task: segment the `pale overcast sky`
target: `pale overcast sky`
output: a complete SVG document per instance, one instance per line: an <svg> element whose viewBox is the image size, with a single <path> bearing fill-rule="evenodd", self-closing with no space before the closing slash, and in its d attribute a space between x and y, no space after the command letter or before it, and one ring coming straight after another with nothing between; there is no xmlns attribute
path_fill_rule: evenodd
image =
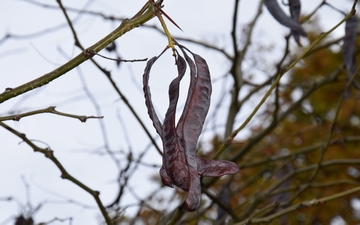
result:
<svg viewBox="0 0 360 225"><path fill-rule="evenodd" d="M84 90L84 82L100 106L107 135L104 140L99 121L94 119L82 123L77 120L48 114L42 114L22 119L18 122L6 121L8 125L24 133L41 146L49 145L65 168L74 176L90 187L101 192L100 196L104 204L109 204L115 199L118 188L116 181L118 169L115 164L107 154L96 154L105 153L103 146L105 141L112 150L128 152L130 148L137 157L151 143L137 121L117 95L104 75L90 62L86 62L78 69L74 69L46 86L0 104L0 116L53 106L57 106L58 111L82 115L97 115L97 111ZM92 225L99 224L100 213L92 197L71 182L60 179L60 173L54 164L39 153L34 153L32 149L6 130L0 128L1 155L0 159L0 225L13 224L12 216L28 212L27 203L34 207L45 204L34 216L36 222L48 221L54 218L73 218L73 225L83 224ZM61 11L57 9L47 9L23 0L0 0L0 39L9 33L17 36L0 43L0 93L8 87L15 87L55 69L80 52L74 43L70 30ZM217 45L232 54L230 38L231 24L234 1L196 0L187 0L177 1L165 0L163 9L182 28L183 32L167 21L168 26L172 35L212 43ZM162 146L146 113L141 85L145 62L133 63L122 63L120 69L110 60L94 57L102 66L111 71L115 81L158 142ZM128 59L149 58L159 54L167 44L166 37L149 28L136 28L116 41L121 57ZM75 1L67 0L62 3L67 7L90 10L118 17L132 17L147 0L98 0L94 1L82 0ZM272 61L278 60L283 44L283 38L290 30L277 23L263 7L263 12L254 33L254 43L262 43L268 46L274 44L273 50L262 57ZM167 89L170 82L176 75L173 59L169 50L156 64L151 80L153 99L162 118L168 105ZM90 46L110 32L119 25L119 21L109 22L98 16L84 15L77 17L77 13L69 12L70 19L74 19L75 28L83 46ZM218 80L225 75L229 65L222 55L214 51L185 42L180 42L202 56L208 61L213 81ZM139 166L135 176L130 181L130 186L139 198L145 197L159 186L150 180L150 175L158 175L158 168ZM342 19L342 15L328 7L323 7L318 13L322 31L326 31ZM240 2L239 21L239 29L253 18L259 1L243 0ZM145 155L144 161L150 164L161 165L161 157L154 148L150 148ZM223 82L214 82L212 101L217 102L222 94ZM327 1L346 12L351 8L351 1ZM303 1L303 13L311 12L321 1ZM126 206L138 202L127 189L121 205ZM223 135L223 129L209 130L210 123L201 140L209 138L215 134ZM248 115L250 108L258 102L254 101L253 105L248 105L238 118L237 125ZM333 35L337 37L344 35L344 28L342 25ZM153 18L148 24L160 27L158 20ZM38 0L40 2L56 6L56 1ZM10 196L15 198L18 202L1 200ZM30 35L48 29L48 33L34 36ZM28 197L23 180L30 185ZM102 54L116 58L115 54L102 51ZM216 124L223 124L225 120L217 119ZM70 199L84 205L68 203ZM253 69L252 74L261 74L259 70ZM135 208L129 207L127 213L134 212ZM226 116L226 107L219 112ZM125 165L127 159L123 157L121 166ZM184 95L179 99L184 103ZM239 135L246 136L246 131ZM264 78L259 75L258 81ZM209 115L214 107L212 104ZM68 224L57 222L53 224Z"/></svg>

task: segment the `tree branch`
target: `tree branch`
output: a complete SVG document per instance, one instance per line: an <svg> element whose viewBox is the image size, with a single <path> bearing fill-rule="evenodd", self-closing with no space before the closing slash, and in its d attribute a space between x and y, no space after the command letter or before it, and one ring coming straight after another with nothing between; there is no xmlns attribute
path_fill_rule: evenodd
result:
<svg viewBox="0 0 360 225"><path fill-rule="evenodd" d="M307 201L304 201L295 205L289 207L275 213L269 216L260 218L255 218L238 223L234 224L237 225L241 225L259 223L269 223L274 219L282 216L302 208L306 208L319 205L340 198L356 193L360 191L360 187L357 187L352 189L332 195L319 199L315 199Z"/></svg>
<svg viewBox="0 0 360 225"><path fill-rule="evenodd" d="M46 158L49 158L58 168L61 172L61 178L66 179L72 182L91 195L92 195L96 202L107 224L107 225L111 225L113 224L104 206L99 197L100 193L100 192L93 190L68 173L67 171L58 160L55 156L53 151L48 148L41 148L34 144L31 140L27 138L25 134L21 133L2 122L0 120L0 126L1 126L21 139L27 144L36 152L40 152L44 154Z"/></svg>
<svg viewBox="0 0 360 225"><path fill-rule="evenodd" d="M53 106L51 106L49 107L44 109L36 110L24 113L0 117L0 121L12 120L17 121L18 121L24 117L26 117L38 114L45 113L49 113L58 115L66 117L74 118L78 119L82 122L86 122L88 118L89 119L101 119L104 117L102 116L91 116L77 115L66 113L60 112L55 109L57 107Z"/></svg>
<svg viewBox="0 0 360 225"><path fill-rule="evenodd" d="M8 87L4 92L0 94L0 103L39 87L45 85L63 75L79 65L85 61L93 57L95 51L95 53L100 51L121 36L127 32L145 23L151 19L155 16L154 11L154 6L150 4L146 11L142 14L137 17L131 19L127 19L122 22L119 27L102 39L93 45L88 48L71 60L54 70L36 79L24 84L17 87L13 88Z"/></svg>

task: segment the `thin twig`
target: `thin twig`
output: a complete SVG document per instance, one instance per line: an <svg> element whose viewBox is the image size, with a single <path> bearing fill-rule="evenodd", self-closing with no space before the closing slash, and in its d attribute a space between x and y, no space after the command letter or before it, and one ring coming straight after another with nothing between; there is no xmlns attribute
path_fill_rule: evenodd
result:
<svg viewBox="0 0 360 225"><path fill-rule="evenodd" d="M86 50L81 53L71 60L54 70L37 78L37 79L31 81L14 88L8 87L4 92L0 94L0 103L1 103L17 96L47 84L68 72L93 56L90 52ZM107 46L118 38L127 32L145 23L150 20L155 16L153 7L151 4L148 9L144 13L137 17L131 19L125 20L115 30L99 41L93 45L88 48L92 52L98 52Z"/></svg>
<svg viewBox="0 0 360 225"><path fill-rule="evenodd" d="M326 203L330 201L350 195L356 193L360 191L360 187L357 187L352 189L332 195L319 199L313 199L308 201L304 201L295 205L289 207L279 211L269 216L264 217L260 218L255 218L238 223L234 224L237 225L241 225L257 223L269 223L274 219L280 217L284 215L302 208L306 208Z"/></svg>
<svg viewBox="0 0 360 225"><path fill-rule="evenodd" d="M140 59L134 59L130 60L122 59L116 59L105 56L102 55L98 53L94 53L94 54L106 59L111 60L118 62L143 62L148 60L148 58Z"/></svg>
<svg viewBox="0 0 360 225"><path fill-rule="evenodd" d="M337 24L328 31L319 35L313 43L312 43L299 55L297 59L293 61L290 65L283 69L278 75L271 86L256 106L251 113L241 125L235 130L232 133L226 140L219 150L217 151L213 157L215 159L221 154L232 141L236 136L251 120L255 115L259 109L270 95L279 82L282 76L292 68L309 52L323 39L331 33L338 27L343 23L350 17L354 14L351 12Z"/></svg>
<svg viewBox="0 0 360 225"><path fill-rule="evenodd" d="M104 117L102 116L92 116L78 115L60 112L55 109L57 107L53 106L52 106L42 109L31 111L24 113L17 114L0 117L0 121L12 120L17 121L18 121L23 118L26 117L38 114L45 113L49 113L58 115L66 117L74 118L78 119L82 122L86 122L88 118L89 119L101 119Z"/></svg>
<svg viewBox="0 0 360 225"><path fill-rule="evenodd" d="M21 133L2 122L0 120L0 126L1 126L21 139L32 148L35 152L39 152L45 155L45 157L50 159L58 168L61 172L61 178L66 179L70 181L91 195L92 195L96 202L107 224L107 225L111 225L113 224L104 206L99 197L100 193L97 191L93 190L68 173L67 171L60 162L55 156L53 150L51 150L47 148L41 148L33 143L30 139L27 138L25 134Z"/></svg>

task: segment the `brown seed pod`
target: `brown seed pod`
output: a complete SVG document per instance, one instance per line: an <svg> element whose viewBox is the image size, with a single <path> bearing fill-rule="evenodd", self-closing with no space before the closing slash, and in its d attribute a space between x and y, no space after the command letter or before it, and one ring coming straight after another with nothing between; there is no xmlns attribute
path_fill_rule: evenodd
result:
<svg viewBox="0 0 360 225"><path fill-rule="evenodd" d="M211 89L212 91L210 73L207 62L200 56L191 52L183 46L178 44L179 47L185 58L177 54L176 64L178 71L178 76L169 84L169 106L163 124L159 120L155 112L151 99L150 88L148 83L151 67L159 57L154 57L148 61L147 65L144 72L143 79L145 102L150 117L157 132L161 137L163 144L163 164L160 170L160 174L163 184L171 187L176 186L183 190L188 192L185 204L187 211L194 211L199 207L201 198L201 189L200 176L211 176L215 177L227 174L234 174L238 172L239 168L235 163L224 160L212 160L200 158L196 155L196 147L210 105ZM180 82L184 75L186 70L186 62L190 68L190 83L184 109L177 125L175 125L175 118L176 108L179 96L179 88ZM186 51L190 52L193 58L189 57Z"/></svg>
<svg viewBox="0 0 360 225"><path fill-rule="evenodd" d="M357 17L354 15L347 19L347 20L345 24L345 33L344 40L342 48L342 56L348 72L347 81L351 80L351 79L354 75L356 71L355 51L356 47L356 39L357 35L358 21ZM360 89L359 85L355 82L352 84L358 89Z"/></svg>
<svg viewBox="0 0 360 225"><path fill-rule="evenodd" d="M300 14L301 5L299 0L295 1L289 1L289 4L291 8L292 12L293 18L291 18L285 14L285 13L280 7L277 1L278 0L264 0L264 3L267 8L272 16L281 24L291 29L291 32L295 39L298 44L301 45L299 37L300 35L306 37L307 35L305 31L298 21L298 18Z"/></svg>
<svg viewBox="0 0 360 225"><path fill-rule="evenodd" d="M290 12L292 17L295 21L299 22L301 9L301 4L300 0L289 0L289 2ZM291 30L291 33L294 38L296 42L299 46L303 46L302 45L300 41L300 34L297 32L293 30Z"/></svg>

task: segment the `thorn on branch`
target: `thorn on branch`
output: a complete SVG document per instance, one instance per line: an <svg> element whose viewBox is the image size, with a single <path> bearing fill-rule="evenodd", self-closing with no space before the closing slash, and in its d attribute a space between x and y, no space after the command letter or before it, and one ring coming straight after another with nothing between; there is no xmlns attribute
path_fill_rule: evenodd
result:
<svg viewBox="0 0 360 225"><path fill-rule="evenodd" d="M82 116L84 117L80 117L79 120L84 123L86 122L87 118L86 116Z"/></svg>
<svg viewBox="0 0 360 225"><path fill-rule="evenodd" d="M179 29L182 31L183 31L177 23L169 16L161 9L160 8L160 12L171 22Z"/></svg>
<svg viewBox="0 0 360 225"><path fill-rule="evenodd" d="M356 5L358 1L359 0L354 0L354 1L351 12L353 16L354 14L355 16L356 10Z"/></svg>

